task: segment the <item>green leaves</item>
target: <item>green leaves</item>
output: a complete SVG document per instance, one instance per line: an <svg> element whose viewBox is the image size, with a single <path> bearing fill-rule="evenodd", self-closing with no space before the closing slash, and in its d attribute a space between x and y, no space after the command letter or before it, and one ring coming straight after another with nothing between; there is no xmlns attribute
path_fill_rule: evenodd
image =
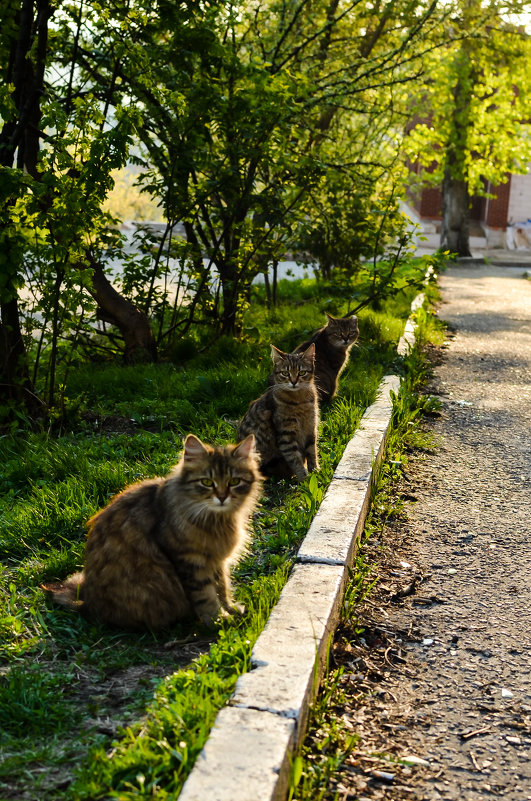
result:
<svg viewBox="0 0 531 801"><path fill-rule="evenodd" d="M47 50L29 47L26 60L47 77L33 109L32 133L38 140L36 164L23 169L23 147L0 174L1 251L6 275L0 287L3 299L16 303L25 345L31 351L24 372L12 380L46 386L49 405L57 404L64 371L89 348L92 358L133 352L111 308L96 316L95 262L111 264L116 273L114 302L139 306L145 316L144 352L152 329L157 346L177 354L180 340L200 333L205 347L221 335L240 335L252 283L257 275L272 276L272 266L294 253L347 291L351 277L360 274L355 302L382 295L393 271L391 253L398 259L409 249L405 224L397 203L407 177L401 152L404 123L411 118L413 90L423 71L429 78L420 91L422 109L433 108L435 125L422 122L406 137L409 155L427 165L444 152L431 176L438 182L448 164L467 175L471 186L496 176L511 163L523 168L531 156L520 120L531 115L531 91L513 92L513 83L526 89L524 59L530 45L496 30L495 58L481 34L479 7L468 3L470 41L449 17L450 8L399 0L375 7L327 0L259 3L151 3L117 1L111 8L102 3L62 5L54 9ZM150 212L167 222L163 237L148 232L128 250L115 229L120 222L104 210L118 170L126 165L139 190L151 198ZM17 100L29 89L12 74L0 92L0 111L6 148L12 137L11 124L25 126ZM14 2L8 26L0 33L0 62L9 66L11 49L19 32ZM270 302L275 304L276 278L271 277ZM127 213L137 214L137 204L122 204ZM460 108L456 109L456 86L460 87ZM17 295L22 283L27 287L23 299Z"/></svg>
<svg viewBox="0 0 531 801"><path fill-rule="evenodd" d="M430 122L421 122L411 130L405 142L409 156L427 168L423 178L433 185L440 184L445 170L449 170L453 178L467 181L470 194L485 194L486 181L496 185L505 181L507 172L526 172L531 158L531 139L529 135L529 120L531 116L531 75L529 71L531 44L529 37L521 35L504 17L508 4L498 2L487 6L475 1L460 4L459 16L444 48L433 50L426 58L426 81L420 86L419 105L423 117L430 116Z"/></svg>

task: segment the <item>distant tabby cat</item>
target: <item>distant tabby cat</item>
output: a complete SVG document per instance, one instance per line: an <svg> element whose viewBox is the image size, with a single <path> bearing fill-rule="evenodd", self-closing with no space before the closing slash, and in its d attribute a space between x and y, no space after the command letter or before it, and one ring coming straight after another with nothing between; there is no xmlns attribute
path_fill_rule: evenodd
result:
<svg viewBox="0 0 531 801"><path fill-rule="evenodd" d="M210 624L219 613L226 614L243 611L231 601L229 567L245 547L249 517L256 503L261 483L253 437L247 437L241 444L216 447L205 445L195 436L189 434L184 443L183 457L167 478L150 479L128 487L90 520L84 570L59 584L43 585L56 602L82 612L103 622L128 629L159 629L196 613L203 622Z"/></svg>
<svg viewBox="0 0 531 801"><path fill-rule="evenodd" d="M317 442L317 430L319 418L317 396L314 380L315 345L311 344L305 351L288 354L272 346L271 350L274 365L272 386L256 400L252 402L240 425L239 438L254 433L260 458L260 470L266 475L278 475L284 477L295 475L299 481L303 481L310 471L318 469Z"/></svg>
<svg viewBox="0 0 531 801"><path fill-rule="evenodd" d="M335 318L327 314L328 321L327 325L320 329L308 340L297 346L296 351L305 351L311 343L315 343L315 382L320 401L330 401L336 393L340 374L346 365L350 349L356 341L359 333L357 317L353 316L340 318Z"/></svg>

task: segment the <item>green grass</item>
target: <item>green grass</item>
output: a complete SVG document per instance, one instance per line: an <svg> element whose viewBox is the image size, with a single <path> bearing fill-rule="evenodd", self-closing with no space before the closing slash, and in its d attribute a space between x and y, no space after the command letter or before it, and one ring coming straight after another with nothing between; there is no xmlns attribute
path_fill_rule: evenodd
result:
<svg viewBox="0 0 531 801"><path fill-rule="evenodd" d="M400 293L381 309L360 312L360 340L342 377L340 395L322 415L320 442L321 470L300 486L288 481L269 482L253 524L253 547L234 573L236 595L249 609L240 624L222 624L215 638L196 625L181 625L161 634L132 635L105 628L49 604L39 586L42 581L62 578L82 566L86 520L127 484L151 475L164 475L179 458L183 436L191 430L206 441L221 443L235 439L235 426L251 399L261 393L270 368L269 343L288 349L324 322L324 308L336 315L348 310L348 301L307 279L281 286L279 307L269 311L255 292L241 340L222 340L202 354L200 341L184 343L166 364L132 367L107 364L79 366L71 372L66 388L66 413L51 431L36 433L21 430L0 439L0 750L0 791L49 799L174 798L206 738L217 711L232 693L237 677L248 668L251 650L286 580L296 548L305 534L343 450L385 372L404 368L395 351L414 291ZM170 638L197 645L200 655L164 648ZM117 687L128 691L117 699Z"/></svg>

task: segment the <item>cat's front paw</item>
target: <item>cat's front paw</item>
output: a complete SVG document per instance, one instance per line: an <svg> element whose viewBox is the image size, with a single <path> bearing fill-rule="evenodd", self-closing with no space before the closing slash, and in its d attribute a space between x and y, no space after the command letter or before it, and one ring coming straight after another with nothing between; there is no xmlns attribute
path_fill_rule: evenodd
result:
<svg viewBox="0 0 531 801"><path fill-rule="evenodd" d="M218 619L223 610L222 609L218 602L217 604L213 603L204 606L200 609L196 609L196 612L202 624L210 628L215 628Z"/></svg>
<svg viewBox="0 0 531 801"><path fill-rule="evenodd" d="M203 625L210 629L216 628L216 621L218 614L213 616L209 614L205 613L200 615L200 620Z"/></svg>
<svg viewBox="0 0 531 801"><path fill-rule="evenodd" d="M200 617L201 623L209 628L215 628L217 624L219 624L220 620L229 620L234 617L244 615L246 611L246 607L242 604L238 603L232 603L228 606L219 608L215 614L211 614L203 613Z"/></svg>
<svg viewBox="0 0 531 801"><path fill-rule="evenodd" d="M242 604L235 602L228 606L226 610L229 616L243 616L246 612L246 607Z"/></svg>
<svg viewBox="0 0 531 801"><path fill-rule="evenodd" d="M296 472L296 478L299 483L301 483L307 478L309 474L308 470L305 467L300 469Z"/></svg>

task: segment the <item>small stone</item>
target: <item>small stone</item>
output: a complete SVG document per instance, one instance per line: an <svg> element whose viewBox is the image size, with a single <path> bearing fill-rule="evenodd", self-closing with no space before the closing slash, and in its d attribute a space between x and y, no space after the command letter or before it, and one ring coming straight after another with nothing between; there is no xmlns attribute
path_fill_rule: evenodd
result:
<svg viewBox="0 0 531 801"><path fill-rule="evenodd" d="M510 699L513 698L513 694L511 691L504 688L501 689L501 694L502 698Z"/></svg>
<svg viewBox="0 0 531 801"><path fill-rule="evenodd" d="M408 755L399 760L404 764L415 766L429 766L430 762L426 760L415 755Z"/></svg>
<svg viewBox="0 0 531 801"><path fill-rule="evenodd" d="M432 645L434 641L432 638L424 638L422 642L423 645Z"/></svg>
<svg viewBox="0 0 531 801"><path fill-rule="evenodd" d="M449 575L453 575L457 573L457 570L454 568L449 568L447 571L447 572Z"/></svg>
<svg viewBox="0 0 531 801"><path fill-rule="evenodd" d="M515 736L506 736L506 738L507 742L516 745L520 745L521 741L519 737Z"/></svg>
<svg viewBox="0 0 531 801"><path fill-rule="evenodd" d="M388 783L392 783L395 777L395 774L378 770L372 771L372 776L377 779L384 782Z"/></svg>

